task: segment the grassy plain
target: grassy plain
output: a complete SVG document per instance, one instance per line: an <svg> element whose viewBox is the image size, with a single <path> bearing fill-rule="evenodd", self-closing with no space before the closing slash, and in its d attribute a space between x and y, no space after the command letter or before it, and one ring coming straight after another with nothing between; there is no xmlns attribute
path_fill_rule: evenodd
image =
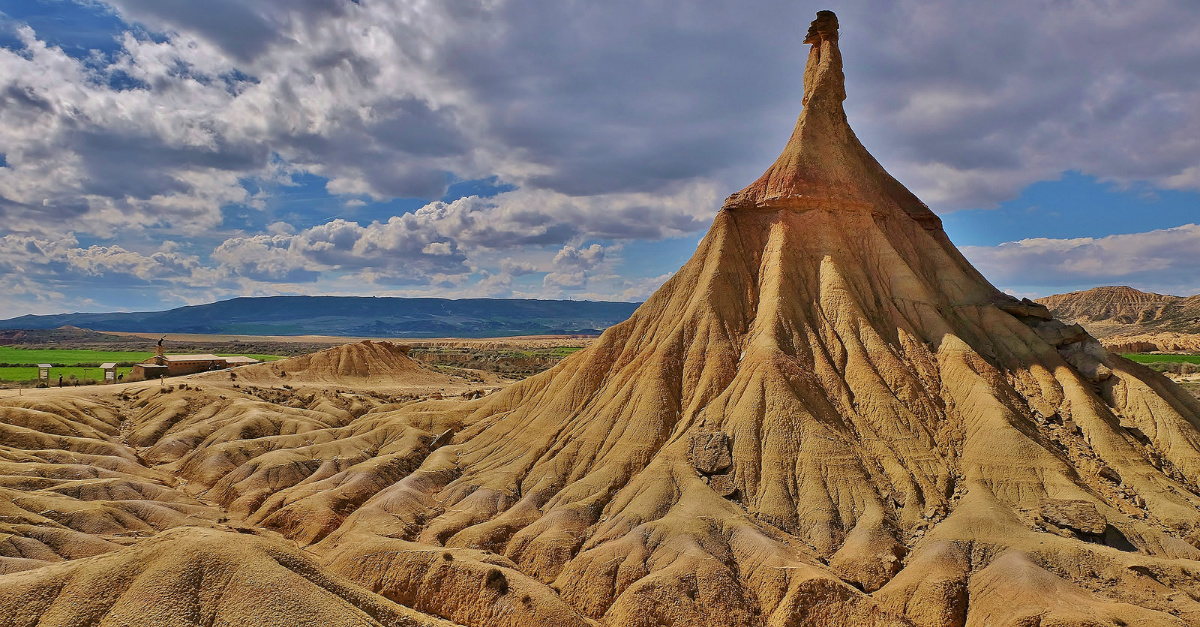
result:
<svg viewBox="0 0 1200 627"><path fill-rule="evenodd" d="M57 384L59 374L69 380L73 375L76 379L83 380L89 379L97 381L103 381L103 370L98 367L66 366L50 368L51 383ZM9 366L0 368L0 381L16 382L33 381L38 378L38 368L34 366ZM128 375L133 367L118 367L116 371L118 375Z"/></svg>
<svg viewBox="0 0 1200 627"><path fill-rule="evenodd" d="M51 363L50 382L56 384L60 375L69 380L73 377L80 380L103 381L103 371L98 367L100 363L113 362L120 364L116 371L118 375L128 375L132 369L132 365L149 359L155 353L140 351L112 351L81 349L50 349L38 348L32 349L4 346L0 350L0 367L0 381L15 382L35 381L38 377L37 363ZM283 358L277 355L251 354L247 356L263 361L273 361ZM239 353L216 353L220 356L231 356Z"/></svg>
<svg viewBox="0 0 1200 627"><path fill-rule="evenodd" d="M1123 357L1142 364L1165 363L1181 363L1200 364L1200 355L1178 354L1124 354Z"/></svg>
<svg viewBox="0 0 1200 627"><path fill-rule="evenodd" d="M64 366L110 362L134 364L141 362L153 356L154 352L124 351L109 351L82 349L31 349L12 347L0 347L0 363L19 365L35 365L41 363L47 363ZM263 354L249 354L245 356L265 361L280 360L282 356ZM243 353L215 353L219 356L241 355Z"/></svg>
<svg viewBox="0 0 1200 627"><path fill-rule="evenodd" d="M145 350L110 350L105 345L105 340L124 344L145 342L135 348L150 347L161 336L154 334L102 334L80 330L78 339L57 330L25 338L26 346L0 346L0 381L25 385L37 380L37 363L53 364L50 376L51 383L56 385L59 373L69 380L72 375L82 380L102 380L103 374L96 366L105 362L119 363L118 374L128 374L132 365L146 360L155 353ZM574 336L524 336L516 337L473 339L448 338L415 340L381 340L405 344L411 348L411 356L431 366L459 373L474 370L490 372L509 379L524 378L552 367L564 358L590 344L594 338ZM187 335L174 334L168 337L168 353L213 353L220 356L243 355L264 361L271 361L295 355L314 352L336 345L355 342L362 338Z"/></svg>
<svg viewBox="0 0 1200 627"><path fill-rule="evenodd" d="M138 363L153 356L154 352L88 350L84 349L31 349L7 346L1 346L0 351L0 363L16 365L35 365L41 363L48 363L65 366L73 366L81 364L98 364L107 362L126 363Z"/></svg>

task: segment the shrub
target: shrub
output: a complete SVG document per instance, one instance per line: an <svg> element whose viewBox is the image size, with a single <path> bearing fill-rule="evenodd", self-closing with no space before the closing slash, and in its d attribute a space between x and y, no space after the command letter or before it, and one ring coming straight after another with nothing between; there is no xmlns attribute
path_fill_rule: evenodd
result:
<svg viewBox="0 0 1200 627"><path fill-rule="evenodd" d="M490 568L487 573L484 584L485 588L495 590L498 594L503 595L508 592L508 584L505 575L498 568Z"/></svg>

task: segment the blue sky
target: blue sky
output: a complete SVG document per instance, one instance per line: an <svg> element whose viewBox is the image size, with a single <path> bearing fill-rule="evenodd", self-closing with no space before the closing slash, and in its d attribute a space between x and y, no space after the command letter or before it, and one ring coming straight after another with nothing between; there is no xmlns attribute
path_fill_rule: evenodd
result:
<svg viewBox="0 0 1200 627"><path fill-rule="evenodd" d="M408 2L397 0L210 0L0 0L0 291L0 317L50 312L159 309L244 295L325 294L644 299L691 255L724 197L755 178L778 154L798 112L805 47L797 42L820 4L778 0L745 3L617 0L589 5L535 0ZM1200 6L1184 0L1000 3L989 7L961 0L861 1L839 5L851 125L881 163L941 215L951 238L998 287L1030 297L1112 283L1183 295L1200 289Z"/></svg>

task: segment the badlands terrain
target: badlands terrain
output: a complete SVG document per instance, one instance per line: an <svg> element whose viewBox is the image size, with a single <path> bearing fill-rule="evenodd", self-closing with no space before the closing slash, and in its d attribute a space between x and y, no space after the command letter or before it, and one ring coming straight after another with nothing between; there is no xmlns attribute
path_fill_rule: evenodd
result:
<svg viewBox="0 0 1200 627"><path fill-rule="evenodd" d="M1038 299L1038 303L1045 305L1059 319L1079 323L1102 341L1105 346L1114 352L1177 352L1200 353L1200 296L1183 297L1143 292L1129 287L1117 286L1096 288Z"/></svg>
<svg viewBox="0 0 1200 627"><path fill-rule="evenodd" d="M420 366L395 345L364 342L269 364L157 383L5 394L0 402L0 625L92 625L837 626L1182 626L1200 623L1200 402L1160 374L1110 353L1081 326L1057 320L1045 306L1000 294L957 252L934 214L869 156L848 125L836 16L823 11L808 32L803 111L782 154L760 179L728 198L692 259L628 319L547 371L516 383L470 381Z"/></svg>

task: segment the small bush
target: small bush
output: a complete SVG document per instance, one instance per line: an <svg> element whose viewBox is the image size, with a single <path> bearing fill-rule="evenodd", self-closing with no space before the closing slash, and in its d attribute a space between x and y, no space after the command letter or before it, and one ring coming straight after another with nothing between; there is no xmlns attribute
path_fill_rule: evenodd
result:
<svg viewBox="0 0 1200 627"><path fill-rule="evenodd" d="M492 568L487 572L484 584L485 588L495 590L498 594L503 595L508 592L508 582L503 572L496 568Z"/></svg>

